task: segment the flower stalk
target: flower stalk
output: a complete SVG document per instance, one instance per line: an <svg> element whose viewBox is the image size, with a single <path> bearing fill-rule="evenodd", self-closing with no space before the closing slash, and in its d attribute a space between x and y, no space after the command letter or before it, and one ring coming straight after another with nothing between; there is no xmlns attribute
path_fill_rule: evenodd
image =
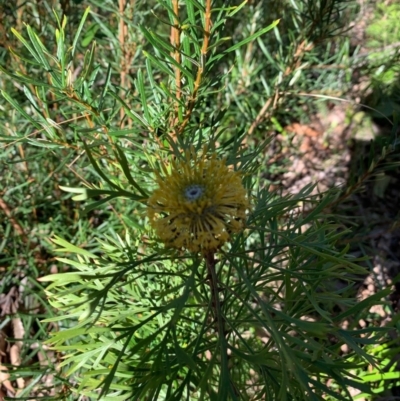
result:
<svg viewBox="0 0 400 401"><path fill-rule="evenodd" d="M226 339L227 332L225 329L225 320L222 314L221 307L221 303L219 294L221 290L219 286L218 279L216 271L216 265L217 261L213 252L210 252L204 256L208 274L207 276L211 290L211 304L213 312L216 325L216 331L220 338L225 337Z"/></svg>

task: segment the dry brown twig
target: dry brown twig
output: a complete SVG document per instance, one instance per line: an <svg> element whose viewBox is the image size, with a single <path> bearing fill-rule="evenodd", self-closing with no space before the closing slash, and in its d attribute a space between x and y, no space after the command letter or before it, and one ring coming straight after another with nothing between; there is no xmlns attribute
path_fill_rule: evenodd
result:
<svg viewBox="0 0 400 401"><path fill-rule="evenodd" d="M268 98L248 130L247 134L248 134L245 138L253 133L258 126L264 121L269 118L278 103L280 96L283 92L281 92L277 84L275 87L275 91L272 97ZM309 43L305 41L300 42L295 49L291 63L288 65L284 73L284 77L286 77L297 70L301 65L302 59L305 54L313 49L314 45L313 43ZM272 108L270 108L272 102Z"/></svg>

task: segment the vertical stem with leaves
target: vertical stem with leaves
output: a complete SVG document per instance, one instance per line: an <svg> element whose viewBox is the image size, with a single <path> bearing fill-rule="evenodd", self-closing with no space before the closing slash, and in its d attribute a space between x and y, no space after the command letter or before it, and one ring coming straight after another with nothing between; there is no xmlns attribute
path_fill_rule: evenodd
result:
<svg viewBox="0 0 400 401"><path fill-rule="evenodd" d="M200 56L200 63L197 70L196 78L194 84L194 88L192 93L187 104L186 109L185 115L182 123L179 127L177 131L178 135L182 133L189 122L192 113L196 103L199 89L202 81L204 71L204 67L206 63L206 57L209 47L209 43L211 31L212 22L211 17L211 0L206 0L204 16L204 34L202 46Z"/></svg>
<svg viewBox="0 0 400 401"><path fill-rule="evenodd" d="M173 0L172 5L173 3L174 19L174 24L171 28L171 43L175 50L173 56L179 66L181 64L180 41L180 33L181 31L179 19L179 0ZM179 101L181 97L181 70L175 66L175 88L177 103L176 101L175 113L176 111L175 120L173 126L178 121L179 105Z"/></svg>

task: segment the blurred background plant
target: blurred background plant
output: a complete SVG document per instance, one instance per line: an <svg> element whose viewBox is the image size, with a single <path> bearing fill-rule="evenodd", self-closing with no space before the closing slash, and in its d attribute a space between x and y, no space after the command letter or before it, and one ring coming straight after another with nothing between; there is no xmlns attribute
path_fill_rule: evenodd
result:
<svg viewBox="0 0 400 401"><path fill-rule="evenodd" d="M389 24L386 40L377 35L387 10L390 20L397 13L395 3L333 0L255 1L118 1L34 1L1 3L0 83L1 164L1 279L0 396L15 399L223 400L228 399L373 399L371 394L388 395L400 383L395 360L398 355L395 278L397 270L386 280L376 278L372 293L362 292L364 278L377 273L370 261L374 249L365 247L363 237L371 232L354 217L353 194L361 190L372 176L390 177L397 171L396 99L391 108L372 112L390 120L389 134L381 135L357 162L340 157L347 153L338 145L360 138L342 135L356 130L352 119L360 100L398 84L396 27ZM243 182L252 202L246 229L217 254L214 287L201 256L167 250L151 230L145 215L146 200L155 188L153 170L158 162L194 146L199 152L204 142L234 169L243 172ZM323 172L333 171L325 188L315 185L322 175L312 175L305 161L333 146ZM342 98L348 101L339 114L344 123L329 119ZM374 131L373 119L363 109L363 130ZM357 39L353 30L364 24L369 39ZM393 219L390 232L396 231L397 218ZM373 48L365 57L363 48ZM357 242L349 242L357 231ZM298 180L307 174L309 181Z"/></svg>
<svg viewBox="0 0 400 401"><path fill-rule="evenodd" d="M374 17L373 21L367 28L366 33L368 38L361 56L367 57L368 73L371 77L367 101L376 111L374 117L382 117L379 112L386 116L392 116L394 112L399 114L399 91L400 51L399 47L400 39L400 30L396 22L400 16L400 5L396 2L387 2L382 4L378 4L374 12Z"/></svg>

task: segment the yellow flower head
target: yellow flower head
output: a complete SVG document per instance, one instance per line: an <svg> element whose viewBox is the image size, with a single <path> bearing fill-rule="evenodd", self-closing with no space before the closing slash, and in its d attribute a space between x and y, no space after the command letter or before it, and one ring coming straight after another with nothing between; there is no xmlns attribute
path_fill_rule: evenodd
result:
<svg viewBox="0 0 400 401"><path fill-rule="evenodd" d="M216 154L207 157L205 148L199 157L193 150L185 152L185 158L171 162L169 172L166 165L162 163L163 177L159 172L155 171L158 187L149 199L147 212L151 225L160 239L169 247L188 250L195 253L200 252L204 254L218 249L230 239L230 234L238 232L243 229L249 204L245 189L242 184L240 173L229 170L225 163L226 159L218 160Z"/></svg>

